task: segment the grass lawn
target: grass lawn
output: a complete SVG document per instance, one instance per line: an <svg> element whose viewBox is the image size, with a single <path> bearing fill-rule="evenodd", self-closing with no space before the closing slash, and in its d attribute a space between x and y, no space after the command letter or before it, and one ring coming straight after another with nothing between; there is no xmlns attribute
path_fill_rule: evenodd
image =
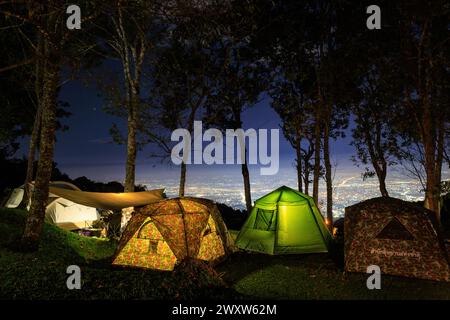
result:
<svg viewBox="0 0 450 320"><path fill-rule="evenodd" d="M253 298L288 299L450 299L450 284L446 283L382 275L381 282L381 290L368 290L366 286L367 274L345 273L337 267L327 254L294 255L286 256L269 256L260 254L236 253L230 257L226 262L218 267L224 280L231 285L239 293Z"/></svg>
<svg viewBox="0 0 450 320"><path fill-rule="evenodd" d="M109 241L79 236L46 223L39 251L32 253L20 253L10 249L10 245L20 236L25 218L25 212L11 209L0 209L0 299L197 299L245 298L256 299L272 298L279 299L450 299L450 284L388 276L382 276L382 290L368 290L365 285L367 276L363 274L344 274L326 254L283 256L271 256L237 252L216 268L224 282L202 269L182 268L169 272L112 267L110 263L117 244ZM80 265L81 270L82 290L68 290L66 286L66 267L72 264ZM231 236L235 237L237 233L233 231Z"/></svg>
<svg viewBox="0 0 450 320"><path fill-rule="evenodd" d="M275 256L251 253L238 252L229 257L226 262L217 267L223 279L239 293L247 297L261 299L395 299L450 299L450 283L413 279L386 275L382 277L381 290L368 290L366 286L367 274L345 273L333 260L328 254L293 255ZM237 238L238 231L230 230L230 234L233 240Z"/></svg>
<svg viewBox="0 0 450 320"><path fill-rule="evenodd" d="M40 247L36 253L21 253L10 249L10 244L14 242L21 234L25 219L25 212L11 209L0 209L0 299L199 299L207 297L218 298L236 296L234 290L223 287L223 282L217 283L217 279L211 276L207 272L193 268L180 269L174 272L161 272L157 271L115 267L111 267L111 259L116 247L116 243L104 240L79 236L73 233L67 232L49 224L45 225ZM68 290L66 286L67 277L66 270L69 265L78 265L81 269L82 290Z"/></svg>

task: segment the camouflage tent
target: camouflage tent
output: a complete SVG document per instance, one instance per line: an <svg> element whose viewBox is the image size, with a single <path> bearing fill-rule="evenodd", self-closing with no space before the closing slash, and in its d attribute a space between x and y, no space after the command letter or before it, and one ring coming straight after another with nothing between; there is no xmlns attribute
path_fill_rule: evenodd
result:
<svg viewBox="0 0 450 320"><path fill-rule="evenodd" d="M366 272L368 265L376 265L380 267L382 273L403 276L444 281L449 281L449 263L447 251L438 230L439 230L434 214L430 211L412 203L393 198L385 198L381 197L368 200L346 208L345 213L345 248L345 270L352 272Z"/></svg>
<svg viewBox="0 0 450 320"><path fill-rule="evenodd" d="M216 262L226 256L231 243L227 229L216 206L212 201L196 198L178 198L164 200L148 205L139 210L130 220L122 235L113 264L118 265L139 267L164 270L171 270L184 259L189 257L212 262Z"/></svg>

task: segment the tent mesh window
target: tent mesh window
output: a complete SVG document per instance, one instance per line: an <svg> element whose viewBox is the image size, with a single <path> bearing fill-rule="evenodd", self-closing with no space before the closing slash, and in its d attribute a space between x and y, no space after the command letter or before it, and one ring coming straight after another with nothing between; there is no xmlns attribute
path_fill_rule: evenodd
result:
<svg viewBox="0 0 450 320"><path fill-rule="evenodd" d="M415 239L411 234L401 223L401 222L397 220L399 219L393 218L382 230L377 236L376 238L379 239L403 240L413 240Z"/></svg>
<svg viewBox="0 0 450 320"><path fill-rule="evenodd" d="M271 231L275 230L275 214L275 210L267 210L258 208L255 221L254 228L255 229L267 231Z"/></svg>
<svg viewBox="0 0 450 320"><path fill-rule="evenodd" d="M149 244L148 251L150 253L157 253L158 245L159 241L155 240L149 240Z"/></svg>
<svg viewBox="0 0 450 320"><path fill-rule="evenodd" d="M212 230L210 224L208 223L203 233L203 237L208 235L212 233Z"/></svg>
<svg viewBox="0 0 450 320"><path fill-rule="evenodd" d="M142 225L138 233L137 238L141 240L148 240L149 242L148 249L148 253L157 253L159 241L164 241L164 239L162 238L154 238L153 232L149 232L151 227L152 225L153 227L153 223L152 221L148 221Z"/></svg>

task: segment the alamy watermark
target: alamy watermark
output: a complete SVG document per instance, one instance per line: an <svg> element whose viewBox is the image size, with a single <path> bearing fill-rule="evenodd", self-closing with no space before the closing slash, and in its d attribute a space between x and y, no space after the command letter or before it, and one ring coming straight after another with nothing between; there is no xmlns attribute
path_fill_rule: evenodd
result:
<svg viewBox="0 0 450 320"><path fill-rule="evenodd" d="M244 131L243 129L225 129L225 140L222 131L214 128L209 129L203 132L202 121L194 121L193 138L190 131L183 128L179 128L173 131L171 137L171 141L179 141L171 150L171 159L174 164L179 165L183 162L186 164L241 164L245 163L252 164L258 164L264 166L260 168L260 175L274 175L278 173L279 167L279 129L270 129L270 144L269 141L268 129L248 129ZM204 142L210 142L204 148L203 144ZM248 149L245 141L248 140Z"/></svg>
<svg viewBox="0 0 450 320"><path fill-rule="evenodd" d="M367 268L366 273L371 274L367 279L366 284L367 288L370 290L377 289L381 289L381 270L379 266L375 265L369 265Z"/></svg>
<svg viewBox="0 0 450 320"><path fill-rule="evenodd" d="M81 10L79 6L75 4L72 4L67 7L66 12L69 16L66 21L66 27L70 30L81 30ZM366 19L366 25L369 30L381 29L381 8L377 5L371 5L366 8L366 13L371 15Z"/></svg>
<svg viewBox="0 0 450 320"><path fill-rule="evenodd" d="M80 30L81 28L81 10L79 6L74 4L69 6L68 6L66 10L66 13L70 15L67 19L66 22L66 27L70 30Z"/></svg>
<svg viewBox="0 0 450 320"><path fill-rule="evenodd" d="M366 13L371 15L366 19L366 25L369 30L372 30L377 29L377 30L381 29L381 10L379 6L377 5L371 5L367 7L366 12Z"/></svg>
<svg viewBox="0 0 450 320"><path fill-rule="evenodd" d="M66 281L66 285L69 290L77 289L81 289L81 270L79 266L75 265L71 265L67 267L66 272L66 273L70 275L67 279Z"/></svg>

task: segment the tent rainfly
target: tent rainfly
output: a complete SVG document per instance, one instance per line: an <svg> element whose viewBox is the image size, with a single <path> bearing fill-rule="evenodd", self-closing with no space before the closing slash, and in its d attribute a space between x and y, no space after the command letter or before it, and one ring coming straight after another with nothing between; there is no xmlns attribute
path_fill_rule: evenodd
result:
<svg viewBox="0 0 450 320"><path fill-rule="evenodd" d="M117 193L83 192L85 191L69 190L50 186L50 192L58 196L86 206L93 207L100 209L108 209L113 210L126 208L143 206L163 199L163 195L164 189L159 189L139 192Z"/></svg>
<svg viewBox="0 0 450 320"><path fill-rule="evenodd" d="M106 193L84 192L74 185L70 183L61 181L50 182L49 197L46 209L46 220L66 230L73 230L88 227L96 220L100 218L96 209L118 209L141 206L163 199L163 189L139 192L127 193ZM4 207L11 208L17 208L23 199L24 190L23 184L21 187L14 189ZM31 200L27 207L30 208Z"/></svg>

